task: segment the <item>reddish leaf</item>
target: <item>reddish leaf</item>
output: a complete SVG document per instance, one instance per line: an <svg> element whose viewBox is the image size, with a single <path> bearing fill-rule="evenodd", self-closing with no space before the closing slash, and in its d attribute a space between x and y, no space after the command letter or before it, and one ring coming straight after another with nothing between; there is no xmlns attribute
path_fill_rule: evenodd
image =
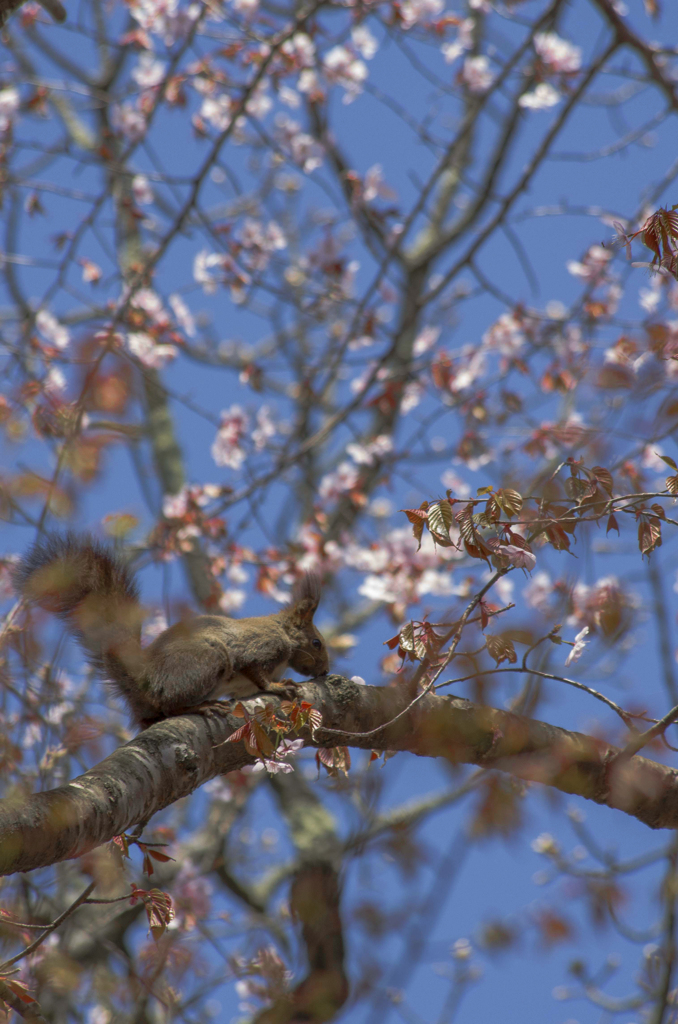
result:
<svg viewBox="0 0 678 1024"><path fill-rule="evenodd" d="M158 889L142 890L133 885L129 903L134 904L140 899L143 903L147 916L151 933L156 941L164 932L171 921L175 916L171 897L166 893Z"/></svg>
<svg viewBox="0 0 678 1024"><path fill-rule="evenodd" d="M662 541L661 536L661 525L659 521L656 517L652 517L646 518L644 517L640 519L638 527L638 537L639 549L643 555L650 555L652 551L661 546Z"/></svg>
<svg viewBox="0 0 678 1024"><path fill-rule="evenodd" d="M408 519L413 526L413 535L418 544L417 551L421 546L421 541L426 520L427 514L423 509L405 509L401 510L407 515Z"/></svg>
<svg viewBox="0 0 678 1024"><path fill-rule="evenodd" d="M570 541L564 529L560 524L552 523L545 531L546 535L553 547L557 550L569 550L570 546Z"/></svg>
<svg viewBox="0 0 678 1024"><path fill-rule="evenodd" d="M347 747L337 747L330 749L319 748L316 752L316 762L319 770L321 763L331 777L338 777L340 771L347 776L351 765L350 753Z"/></svg>
<svg viewBox="0 0 678 1024"><path fill-rule="evenodd" d="M32 1004L37 1002L29 993L26 987L20 982L12 978L3 978L2 980L21 1001L26 1004Z"/></svg>
<svg viewBox="0 0 678 1024"><path fill-rule="evenodd" d="M618 535L620 534L619 527L616 518L614 514L610 514L607 525L606 536L613 529L617 531Z"/></svg>
<svg viewBox="0 0 678 1024"><path fill-rule="evenodd" d="M498 665L505 660L512 664L517 661L517 657L513 643L510 639L496 635L486 635L486 645L488 652Z"/></svg>
<svg viewBox="0 0 678 1024"><path fill-rule="evenodd" d="M521 494L515 490L506 488L502 488L495 493L494 499L509 519L518 514L523 506L523 499Z"/></svg>

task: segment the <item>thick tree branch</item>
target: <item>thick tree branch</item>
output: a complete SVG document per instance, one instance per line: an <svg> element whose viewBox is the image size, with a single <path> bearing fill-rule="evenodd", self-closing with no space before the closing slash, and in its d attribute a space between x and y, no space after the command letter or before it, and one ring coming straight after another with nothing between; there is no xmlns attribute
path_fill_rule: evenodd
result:
<svg viewBox="0 0 678 1024"><path fill-rule="evenodd" d="M599 739L457 698L427 695L410 711L393 721L411 702L404 687L365 687L335 674L321 682L302 685L301 694L322 712L324 728L310 744L329 748L341 742L359 748L391 749L496 769L619 809L653 828L678 828L678 771L638 756L616 761L618 750ZM187 795L214 776L253 763L242 744L223 743L243 721L227 715L189 715L156 724L68 785L21 800L0 801L0 871L4 874L29 870L81 855Z"/></svg>

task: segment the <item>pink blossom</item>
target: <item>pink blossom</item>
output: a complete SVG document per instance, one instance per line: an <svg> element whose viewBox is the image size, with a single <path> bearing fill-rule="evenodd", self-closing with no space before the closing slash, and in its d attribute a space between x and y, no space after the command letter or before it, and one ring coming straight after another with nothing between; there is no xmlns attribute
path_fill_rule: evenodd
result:
<svg viewBox="0 0 678 1024"><path fill-rule="evenodd" d="M221 424L211 449L212 456L217 465L226 466L235 470L239 469L246 457L245 452L241 446L241 442L248 430L249 420L247 415L239 405L234 404L227 410L221 412Z"/></svg>
<svg viewBox="0 0 678 1024"><path fill-rule="evenodd" d="M498 549L499 553L508 556L509 562L516 567L531 571L534 567L536 563L536 556L531 552L512 544L502 545Z"/></svg>

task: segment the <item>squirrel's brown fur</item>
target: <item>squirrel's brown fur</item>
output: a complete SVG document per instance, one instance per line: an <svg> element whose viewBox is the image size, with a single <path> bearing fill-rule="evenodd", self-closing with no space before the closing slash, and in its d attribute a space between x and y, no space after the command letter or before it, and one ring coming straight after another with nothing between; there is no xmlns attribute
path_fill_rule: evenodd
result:
<svg viewBox="0 0 678 1024"><path fill-rule="evenodd" d="M26 598L63 619L96 668L109 680L116 693L124 699L135 722L142 727L165 717L175 715L222 696L245 697L261 691L286 692L294 683L273 681L289 666L302 675L315 677L327 673L329 663L324 639L313 623L321 589L317 577L306 575L294 587L291 604L272 615L234 620L220 615L201 615L169 627L147 647L141 648L142 609L135 577L119 556L87 535L51 536L35 545L18 565L13 574L15 586Z"/></svg>

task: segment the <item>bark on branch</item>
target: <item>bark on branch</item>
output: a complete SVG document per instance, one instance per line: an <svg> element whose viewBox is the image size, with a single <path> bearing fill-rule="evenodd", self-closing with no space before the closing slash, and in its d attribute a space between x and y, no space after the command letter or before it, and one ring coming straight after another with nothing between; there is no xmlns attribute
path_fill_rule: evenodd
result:
<svg viewBox="0 0 678 1024"><path fill-rule="evenodd" d="M548 785L630 814L652 828L678 828L678 771L639 756L614 761L619 751L596 738L458 698L428 695L409 708L411 699L404 687L376 687L360 685L334 674L321 682L304 684L299 692L322 712L324 731L304 737L310 745L329 747L338 745L406 751L425 757L442 757L454 763L471 763ZM243 721L229 715L209 716L194 714L157 723L68 785L24 799L16 798L0 802L0 874L26 871L78 856L107 841L193 791L213 777L253 762L241 743L223 743Z"/></svg>

